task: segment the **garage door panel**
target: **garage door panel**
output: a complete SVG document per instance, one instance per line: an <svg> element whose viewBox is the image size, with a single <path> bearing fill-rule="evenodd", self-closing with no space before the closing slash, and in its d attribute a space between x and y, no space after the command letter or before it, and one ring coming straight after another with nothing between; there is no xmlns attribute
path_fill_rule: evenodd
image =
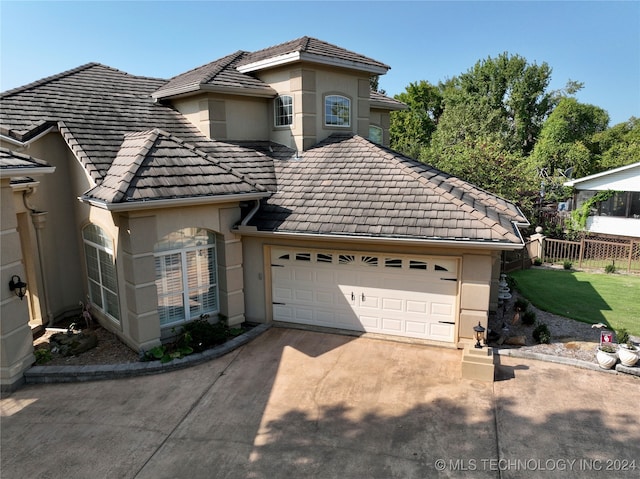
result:
<svg viewBox="0 0 640 479"><path fill-rule="evenodd" d="M398 256L387 262L387 255L365 255L357 253L320 252L291 250L288 260L279 260L272 256L272 260L279 265L272 268L273 297L274 303L274 319L299 323L444 341L454 341L458 287L457 274L457 260L422 257Z"/></svg>

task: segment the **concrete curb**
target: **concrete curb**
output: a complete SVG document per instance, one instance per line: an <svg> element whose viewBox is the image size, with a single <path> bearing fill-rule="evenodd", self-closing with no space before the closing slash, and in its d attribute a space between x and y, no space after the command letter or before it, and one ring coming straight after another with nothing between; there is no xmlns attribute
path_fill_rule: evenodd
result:
<svg viewBox="0 0 640 479"><path fill-rule="evenodd" d="M619 373L632 375L640 377L640 367L627 367L620 364L616 364L615 369L602 369L598 364L575 359L549 355L527 351L521 351L517 349L505 349L493 348L494 355L499 356L505 356L517 358L538 360L570 366L579 368L592 370L610 374L617 374Z"/></svg>
<svg viewBox="0 0 640 479"><path fill-rule="evenodd" d="M60 383L81 382L125 378L169 372L193 366L222 356L249 342L271 328L271 324L261 324L221 345L202 352L189 355L163 364L159 361L151 361L122 364L75 366L34 366L24 372L25 384Z"/></svg>

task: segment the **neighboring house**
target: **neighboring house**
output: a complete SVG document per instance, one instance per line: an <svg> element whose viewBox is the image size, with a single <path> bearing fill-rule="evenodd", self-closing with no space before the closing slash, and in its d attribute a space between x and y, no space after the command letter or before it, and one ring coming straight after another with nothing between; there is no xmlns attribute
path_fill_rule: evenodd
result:
<svg viewBox="0 0 640 479"><path fill-rule="evenodd" d="M472 326L487 322L489 308L496 307L501 252L524 247L518 227L529 223L513 203L389 149L389 113L407 106L370 89L370 76L385 74L388 65L313 38L306 37L256 52L238 52L167 80L135 76L98 64L89 64L1 94L0 140L3 147L46 160L57 171L43 179L34 202L49 213L47 225L41 232L42 264L35 253L35 242L22 241L22 266L25 270L31 319L45 323L77 311L79 301L90 298L93 315L135 350L148 349L167 337L175 327L202 316L223 316L232 324L276 321L421 338L455 347L473 334ZM16 380L3 360L2 384ZM27 223L18 229L22 238L35 237ZM47 294L40 299L34 285L45 284Z"/></svg>
<svg viewBox="0 0 640 479"><path fill-rule="evenodd" d="M574 203L577 208L600 191L606 191L610 190L614 192L610 198L595 205L592 210L592 214L587 220L587 232L632 237L640 237L640 162L624 166L563 183L567 186L575 187Z"/></svg>

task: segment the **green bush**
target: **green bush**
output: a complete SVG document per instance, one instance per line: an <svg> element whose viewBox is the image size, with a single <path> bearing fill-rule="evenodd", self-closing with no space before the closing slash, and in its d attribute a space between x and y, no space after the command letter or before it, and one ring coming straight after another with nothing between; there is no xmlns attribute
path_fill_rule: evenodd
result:
<svg viewBox="0 0 640 479"><path fill-rule="evenodd" d="M199 319L185 325L183 336L188 339L185 345L191 346L196 352L200 352L217 345L224 343L230 337L234 335L228 327L226 321L222 319L214 324L209 323L206 319Z"/></svg>
<svg viewBox="0 0 640 479"><path fill-rule="evenodd" d="M47 348L39 348L34 350L34 354L36 359L36 363L39 364L43 364L51 360L52 359L52 355L51 351Z"/></svg>
<svg viewBox="0 0 640 479"><path fill-rule="evenodd" d="M627 329L623 328L617 331L616 330L616 335L618 344L625 344L629 342L630 341L630 337L628 332Z"/></svg>
<svg viewBox="0 0 640 479"><path fill-rule="evenodd" d="M534 265L539 266L541 266L543 262L541 258L535 258L534 261Z"/></svg>
<svg viewBox="0 0 640 479"><path fill-rule="evenodd" d="M525 311L530 303L525 299L523 298L518 298L514 303L514 309L517 311Z"/></svg>
<svg viewBox="0 0 640 479"><path fill-rule="evenodd" d="M572 262L567 260L566 259L563 263L563 268L566 270L570 270L572 267Z"/></svg>
<svg viewBox="0 0 640 479"><path fill-rule="evenodd" d="M605 272L608 274L612 274L616 272L616 268L614 263L607 265L605 268Z"/></svg>
<svg viewBox="0 0 640 479"><path fill-rule="evenodd" d="M540 344L549 344L551 340L551 334L548 327L545 323L539 323L536 327L533 332L533 337L536 342Z"/></svg>
<svg viewBox="0 0 640 479"><path fill-rule="evenodd" d="M525 325L529 326L533 325L536 321L536 314L534 311L526 310L522 316L522 323Z"/></svg>

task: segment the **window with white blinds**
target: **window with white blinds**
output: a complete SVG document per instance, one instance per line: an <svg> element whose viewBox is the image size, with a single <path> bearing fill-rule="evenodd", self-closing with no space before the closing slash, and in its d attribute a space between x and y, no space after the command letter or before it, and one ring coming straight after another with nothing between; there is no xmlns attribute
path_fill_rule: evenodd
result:
<svg viewBox="0 0 640 479"><path fill-rule="evenodd" d="M113 249L113 242L100 227L90 224L82 230L87 270L89 297L92 306L102 311L119 323L119 306L117 294L117 280Z"/></svg>
<svg viewBox="0 0 640 479"><path fill-rule="evenodd" d="M185 228L166 236L155 247L156 284L158 296L158 309L161 327L179 324L198 318L201 314L213 314L218 312L218 289L216 269L217 265L214 233L201 228Z"/></svg>

